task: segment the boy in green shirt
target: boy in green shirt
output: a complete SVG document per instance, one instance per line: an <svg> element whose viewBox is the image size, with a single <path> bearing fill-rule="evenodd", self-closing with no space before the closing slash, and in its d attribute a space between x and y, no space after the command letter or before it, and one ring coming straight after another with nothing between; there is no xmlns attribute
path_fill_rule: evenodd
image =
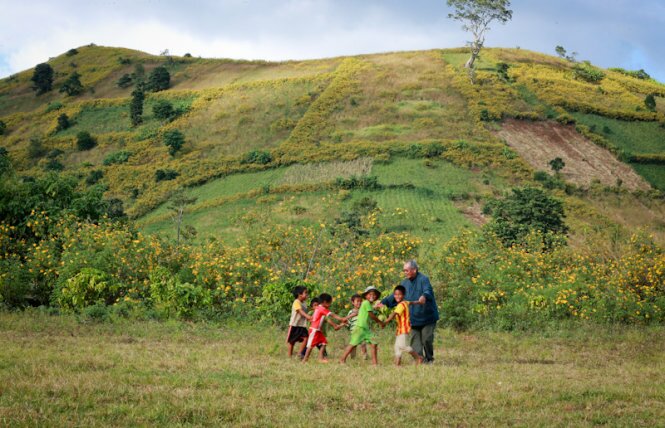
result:
<svg viewBox="0 0 665 428"><path fill-rule="evenodd" d="M385 325L374 313L373 304L380 297L380 293L374 286L368 286L363 293L364 300L359 309L354 328L352 331L350 342L341 358L340 363L344 364L351 353L359 344L369 344L372 351L372 363L377 366L378 362L377 354L378 352L378 345L369 327L369 319L373 320L383 328Z"/></svg>
<svg viewBox="0 0 665 428"><path fill-rule="evenodd" d="M348 321L348 327L350 332L353 332L356 322L360 307L363 301L362 296L356 294L351 297L351 301L353 308L349 311L347 315ZM362 343L360 346L360 350L363 358L365 361L368 357L366 344ZM354 359L356 355L356 349L353 349L350 355Z"/></svg>

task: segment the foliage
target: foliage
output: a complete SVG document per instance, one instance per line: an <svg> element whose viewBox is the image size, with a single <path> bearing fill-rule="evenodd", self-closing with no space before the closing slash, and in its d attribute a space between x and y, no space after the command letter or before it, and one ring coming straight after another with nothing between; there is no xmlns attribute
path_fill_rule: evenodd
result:
<svg viewBox="0 0 665 428"><path fill-rule="evenodd" d="M565 241L565 235L569 229L564 222L565 215L562 202L547 195L543 190L532 187L514 188L511 195L502 200L492 201L487 207L492 216L492 221L485 227L499 237L505 246L519 245L524 243L528 236L534 231L543 234L545 249L551 249L556 245Z"/></svg>
<svg viewBox="0 0 665 428"><path fill-rule="evenodd" d="M585 81L589 83L598 83L605 78L605 73L599 69L592 66L588 63L584 63L582 64L576 64L573 68L573 74L576 79Z"/></svg>
<svg viewBox="0 0 665 428"><path fill-rule="evenodd" d="M97 145L97 141L88 131L82 131L77 134L76 146L79 151L84 151L89 150L93 148Z"/></svg>
<svg viewBox="0 0 665 428"><path fill-rule="evenodd" d="M474 39L468 43L471 49L471 56L464 66L469 70L470 81L475 82L474 64L484 46L486 33L490 29L489 24L494 21L504 24L512 18L512 10L509 9L510 5L510 0L447 0L448 6L453 8L454 12L448 15L449 18L462 22L464 31L470 32Z"/></svg>
<svg viewBox="0 0 665 428"><path fill-rule="evenodd" d="M556 157L548 162L548 163L553 171L557 174L565 167L565 163L560 157Z"/></svg>
<svg viewBox="0 0 665 428"><path fill-rule="evenodd" d="M636 78L642 80L647 80L651 79L651 77L646 71L642 69L633 71L634 70L628 70L621 68L610 68L609 70L618 72L628 76Z"/></svg>
<svg viewBox="0 0 665 428"><path fill-rule="evenodd" d="M539 251L547 246L546 237L537 232L532 232L523 244L506 248L498 237L467 232L447 243L432 274L441 281L436 288L437 300L441 301L444 324L460 328L491 326L495 328L509 330L538 328L548 322L570 319L591 320L602 323L641 323L659 322L664 319L665 257L648 239L632 237L630 247L618 260L606 260L574 252L562 247L549 252Z"/></svg>
<svg viewBox="0 0 665 428"><path fill-rule="evenodd" d="M99 269L91 268L82 268L80 272L63 282L57 292L57 302L60 307L67 310L80 309L99 302L106 304L111 304L117 299L119 288L107 274Z"/></svg>
<svg viewBox="0 0 665 428"><path fill-rule="evenodd" d="M106 166L117 164L122 164L127 162L132 153L128 151L121 150L121 151L111 153L104 158L103 163Z"/></svg>
<svg viewBox="0 0 665 428"><path fill-rule="evenodd" d="M6 130L7 130L7 126L5 122L1 120L0 121L0 136L5 134Z"/></svg>
<svg viewBox="0 0 665 428"><path fill-rule="evenodd" d="M164 133L163 138L163 144L169 148L168 152L171 156L175 156L177 152L181 149L185 142L184 136L179 130L175 129L170 129Z"/></svg>
<svg viewBox="0 0 665 428"><path fill-rule="evenodd" d="M129 74L125 73L120 77L116 83L117 86L121 88L126 88L130 86L134 83L132 78Z"/></svg>
<svg viewBox="0 0 665 428"><path fill-rule="evenodd" d="M269 152L265 151L254 150L247 153L243 156L241 163L246 164L257 164L264 165L268 164L273 161L272 156Z"/></svg>
<svg viewBox="0 0 665 428"><path fill-rule="evenodd" d="M653 111L657 110L656 109L656 102L655 98L653 94L647 94L644 100L644 104L648 110Z"/></svg>
<svg viewBox="0 0 665 428"><path fill-rule="evenodd" d="M59 90L61 93L64 92L69 96L73 96L78 95L82 93L84 88L80 80L81 74L74 72L64 81Z"/></svg>
<svg viewBox="0 0 665 428"><path fill-rule="evenodd" d="M152 70L149 76L147 83L147 89L154 92L162 91L168 89L170 84L170 74L166 68L162 66L159 66Z"/></svg>
<svg viewBox="0 0 665 428"><path fill-rule="evenodd" d="M37 159L42 157L46 154L46 150L43 146L41 138L34 136L30 138L28 146L28 157L31 159Z"/></svg>
<svg viewBox="0 0 665 428"><path fill-rule="evenodd" d="M93 185L97 183L102 179L104 175L102 170L92 170L86 178L86 181L85 179L87 185Z"/></svg>
<svg viewBox="0 0 665 428"><path fill-rule="evenodd" d="M143 86L142 84L137 84L136 87L132 93L132 98L130 104L130 116L131 124L135 127L139 125L143 122L143 105L145 96Z"/></svg>
<svg viewBox="0 0 665 428"><path fill-rule="evenodd" d="M156 182L173 180L180 175L177 171L170 169L157 169L155 173L155 178Z"/></svg>
<svg viewBox="0 0 665 428"><path fill-rule="evenodd" d="M320 285L298 279L280 281L266 284L262 287L261 296L257 299L257 303L262 319L267 320L278 325L284 325L289 318L294 298L293 290L298 286L303 286L307 288L310 296L314 297L319 294L321 289Z"/></svg>
<svg viewBox="0 0 665 428"><path fill-rule="evenodd" d="M33 83L33 90L35 90L37 95L40 95L52 90L53 81L54 77L54 72L52 67L47 63L41 63L35 66L31 80Z"/></svg>
<svg viewBox="0 0 665 428"><path fill-rule="evenodd" d="M4 147L0 147L0 177L9 172L12 170L12 164L11 159L8 152Z"/></svg>
<svg viewBox="0 0 665 428"><path fill-rule="evenodd" d="M169 120L173 119L176 113L172 105L169 101L165 100L157 100L153 105L152 110L155 117L162 120Z"/></svg>
<svg viewBox="0 0 665 428"><path fill-rule="evenodd" d="M70 119L66 113L63 113L58 116L57 121L57 131L68 129L71 125Z"/></svg>

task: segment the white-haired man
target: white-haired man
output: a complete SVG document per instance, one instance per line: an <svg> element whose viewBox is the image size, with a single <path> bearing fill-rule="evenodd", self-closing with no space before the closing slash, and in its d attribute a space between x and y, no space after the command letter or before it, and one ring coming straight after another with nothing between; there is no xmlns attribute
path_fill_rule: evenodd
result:
<svg viewBox="0 0 665 428"><path fill-rule="evenodd" d="M400 284L406 289L405 301L417 301L422 304L413 306L410 312L411 328L410 338L411 346L415 352L422 356L425 363L432 363L434 359L433 345L434 339L434 333L439 316L438 309L431 284L428 277L418 271L418 263L414 260L410 260L404 263L403 270L405 278ZM384 305L391 308L397 305L392 294L382 300L379 305Z"/></svg>

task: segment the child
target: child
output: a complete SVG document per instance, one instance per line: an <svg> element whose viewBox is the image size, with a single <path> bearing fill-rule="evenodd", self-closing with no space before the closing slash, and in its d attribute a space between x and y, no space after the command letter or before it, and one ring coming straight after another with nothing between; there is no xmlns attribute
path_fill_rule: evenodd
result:
<svg viewBox="0 0 665 428"><path fill-rule="evenodd" d="M353 307L347 315L347 319L349 320L348 327L352 333L356 323L357 317L361 304L363 300L362 296L356 294L351 297L351 302ZM368 357L366 344L362 343L360 346L362 356L365 361ZM355 358L356 354L356 349L352 349L354 350L350 353L351 358Z"/></svg>
<svg viewBox="0 0 665 428"><path fill-rule="evenodd" d="M308 313L311 317L316 309L320 305L320 301L318 297L311 298L310 305L311 311ZM302 360L304 358L307 348L305 340L304 345L300 352L299 358ZM327 336L327 323L323 323L321 330L324 335ZM321 351L321 343L316 347L323 353L323 357L327 359L327 350Z"/></svg>
<svg viewBox="0 0 665 428"><path fill-rule="evenodd" d="M302 342L301 351L303 350L308 336L307 325L307 321L311 320L311 316L307 315L307 307L305 303L308 296L308 291L306 287L302 286L296 286L293 291L295 299L292 305L292 310L287 337L288 351L289 359L292 355L295 343Z"/></svg>
<svg viewBox="0 0 665 428"><path fill-rule="evenodd" d="M320 344L321 345L319 355L320 361L327 363L328 361L324 353L327 345L327 340L325 335L322 330L325 321L332 326L335 330L339 330L341 326L334 323L329 317L335 318L343 324L348 320L333 313L329 309L332 303L332 296L326 293L322 293L319 297L320 303L313 314L310 327L308 340L306 345L307 349L303 359L303 363L307 362L312 349Z"/></svg>
<svg viewBox="0 0 665 428"><path fill-rule="evenodd" d="M409 352L416 362L416 366L424 360L421 356L417 354L409 344L409 334L411 330L409 307L412 304L421 304L418 302L413 302L405 301L404 298L406 291L405 287L400 285L394 288L393 296L397 304L394 310L386 320L385 323L389 323L392 319L396 320L397 327L396 332L396 339L394 347L395 363L397 366L401 366L401 357L403 352Z"/></svg>
<svg viewBox="0 0 665 428"><path fill-rule="evenodd" d="M339 363L345 364L347 358L356 347L361 344L370 344L372 351L372 364L378 365L377 355L378 351L378 346L372 333L369 327L369 320L370 318L383 327L385 326L374 313L373 308L373 304L380 296L380 292L374 287L370 286L365 289L363 294L364 300L361 305L356 320L355 327L352 332L350 342L346 349Z"/></svg>

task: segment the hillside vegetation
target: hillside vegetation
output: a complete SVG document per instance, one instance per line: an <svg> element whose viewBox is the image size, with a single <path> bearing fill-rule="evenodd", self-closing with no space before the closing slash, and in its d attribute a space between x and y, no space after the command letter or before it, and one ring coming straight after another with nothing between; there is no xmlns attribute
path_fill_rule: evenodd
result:
<svg viewBox="0 0 665 428"><path fill-rule="evenodd" d="M129 216L129 226L100 222L94 230L85 220L99 221L77 205L79 217L42 232L39 226L55 221L48 210L27 210L26 217L3 225L3 242L19 255L5 256L5 277L18 265L31 287L30 298L4 297L14 305L56 302L57 306L78 310L101 299L110 304L123 300L157 305L159 292L149 284L163 284L162 299L177 293L191 306L240 307L248 301L260 306L265 284L304 277L343 300L370 282L387 289L397 280L399 260L412 256L426 262L434 280L459 285L460 290L439 290L469 312L447 320L456 326L510 320L509 329L539 310L543 319L574 317L607 321L649 322L663 319L665 218L665 85L618 69L606 70L520 49L486 49L478 62L477 83L472 85L462 67L468 53L463 49L400 52L306 61L271 62L155 56L132 50L92 46L82 46L48 61L55 71L54 90L38 96L31 88L31 69L0 81L0 119L6 126L0 140L12 164L13 183L37 183L48 199L57 194L55 175L73 180L73 196L99 194ZM498 250L493 241L480 237L480 227L492 218L487 204L522 186L541 188L564 204L569 246L532 260L532 250L550 245L534 236L530 249ZM132 127L129 110L136 81L161 66L168 70L171 82L167 90L146 93L142 123ZM68 298L82 272L114 291ZM174 245L173 209L185 196L182 245ZM74 70L80 74L84 93L71 97L57 91ZM185 143L171 154L164 142L178 130ZM97 143L82 150L80 133L88 132ZM566 165L555 173L547 165L558 156ZM518 296L513 313L502 315L512 296ZM169 102L173 113L164 118L157 110ZM556 274L531 269L531 263L541 263ZM40 236L54 236L56 244L39 243ZM655 109L645 105L646 95L654 95ZM454 293L478 283L474 293ZM67 128L58 124L63 113L70 120ZM86 263L88 250L102 257ZM174 310L184 316L193 316L185 307ZM483 276L500 265L507 270ZM83 265L99 270L95 273L80 270ZM179 279L169 284L168 271ZM117 85L124 75L131 83Z"/></svg>

